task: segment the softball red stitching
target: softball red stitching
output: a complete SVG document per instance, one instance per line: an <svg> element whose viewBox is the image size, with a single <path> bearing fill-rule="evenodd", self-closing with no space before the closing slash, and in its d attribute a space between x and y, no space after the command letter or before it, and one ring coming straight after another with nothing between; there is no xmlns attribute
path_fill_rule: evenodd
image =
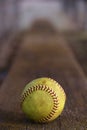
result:
<svg viewBox="0 0 87 130"><path fill-rule="evenodd" d="M49 78L48 79L53 82L59 87L61 91L64 96L65 98L66 96L65 91L63 89L60 84L53 79Z"/></svg>

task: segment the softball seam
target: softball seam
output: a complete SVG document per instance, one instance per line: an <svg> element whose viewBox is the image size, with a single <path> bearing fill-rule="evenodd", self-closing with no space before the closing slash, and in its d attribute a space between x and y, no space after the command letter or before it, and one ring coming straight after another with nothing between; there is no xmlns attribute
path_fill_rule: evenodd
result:
<svg viewBox="0 0 87 130"><path fill-rule="evenodd" d="M60 84L53 79L49 78L48 77L49 80L55 83L55 85L57 85L60 89L65 98L66 98L66 95L63 89Z"/></svg>
<svg viewBox="0 0 87 130"><path fill-rule="evenodd" d="M28 91L27 89L25 93L24 91L24 94L22 96L21 105L27 96L28 96L35 91L39 90L43 90L49 94L50 94L53 100L53 104L54 102L53 107L53 108L49 114L49 115L39 120L39 122L42 122L49 121L53 116L56 112L56 110L57 110L59 106L58 107L59 104L57 96L55 92L47 86L45 85L35 85L37 86L33 86L29 88L28 87Z"/></svg>

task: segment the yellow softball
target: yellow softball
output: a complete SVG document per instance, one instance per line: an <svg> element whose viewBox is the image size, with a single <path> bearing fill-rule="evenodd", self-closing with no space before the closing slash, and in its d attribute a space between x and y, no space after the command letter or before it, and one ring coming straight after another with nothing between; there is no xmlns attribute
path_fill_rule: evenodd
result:
<svg viewBox="0 0 87 130"><path fill-rule="evenodd" d="M26 85L22 93L21 98L21 107L23 111L29 119L30 119L36 122L43 122L41 123L49 122L57 118L61 113L63 111L66 99L66 95L63 89L60 85L59 83L58 83L54 80L50 78L44 77L43 78L39 78L32 81Z"/></svg>

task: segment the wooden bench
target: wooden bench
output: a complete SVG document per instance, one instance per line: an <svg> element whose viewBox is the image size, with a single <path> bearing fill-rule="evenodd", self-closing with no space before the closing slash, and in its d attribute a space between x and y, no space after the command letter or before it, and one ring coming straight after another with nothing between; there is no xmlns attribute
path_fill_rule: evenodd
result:
<svg viewBox="0 0 87 130"><path fill-rule="evenodd" d="M0 130L87 130L87 80L84 73L82 68L81 67L78 63L71 49L68 45L65 39L64 40L62 36L52 36L54 37L46 36L32 36L32 37L27 35L22 41L21 45L18 50L17 52L14 60L7 76L4 81L0 87ZM47 124L32 123L30 120L28 120L22 112L20 106L20 96L22 91L24 87L27 83L35 78L42 77L46 77L50 77L56 80L61 84L65 91L66 92L67 98L66 104L63 112L60 117L55 120L54 121Z"/></svg>

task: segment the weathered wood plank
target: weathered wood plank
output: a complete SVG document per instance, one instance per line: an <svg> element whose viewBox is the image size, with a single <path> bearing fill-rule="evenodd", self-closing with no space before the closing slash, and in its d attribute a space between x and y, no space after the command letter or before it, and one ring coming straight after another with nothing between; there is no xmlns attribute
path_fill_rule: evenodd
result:
<svg viewBox="0 0 87 130"><path fill-rule="evenodd" d="M4 40L0 42L0 62L1 60L0 65L0 71L4 69L7 69L8 67L11 63L10 62L12 61L13 57L15 54L15 50L17 50L18 46L20 43L20 38L19 34L18 37L16 33L11 33L11 35L10 33L8 37L4 37Z"/></svg>
<svg viewBox="0 0 87 130"><path fill-rule="evenodd" d="M13 124L15 130L17 126L21 129L31 130L83 130L81 129L86 130L87 124L87 112L86 110L87 106L86 101L87 103L87 90L86 85L87 87L87 81L85 76L81 68L77 62L76 61L70 49L63 38L56 36L58 37L38 37L38 38L34 40L35 37L31 38L28 36L23 42L19 50L9 73L5 81L2 85L0 89L0 122L2 122L0 126L1 128L5 128L9 127L10 128ZM63 86L67 95L67 100L65 108L61 116L54 121L48 124L35 124L26 119L26 118L23 114L20 107L20 96L23 89L26 84L34 78L42 77L44 76L53 78L56 80Z"/></svg>
<svg viewBox="0 0 87 130"><path fill-rule="evenodd" d="M12 63L14 60L14 58L19 47L21 43L23 37L21 33L13 33L9 32L5 34L0 40L0 85L1 85L5 78L10 68Z"/></svg>
<svg viewBox="0 0 87 130"><path fill-rule="evenodd" d="M87 40L74 40L74 41L71 39L69 44L73 51L79 63L83 69L84 72L87 76Z"/></svg>

